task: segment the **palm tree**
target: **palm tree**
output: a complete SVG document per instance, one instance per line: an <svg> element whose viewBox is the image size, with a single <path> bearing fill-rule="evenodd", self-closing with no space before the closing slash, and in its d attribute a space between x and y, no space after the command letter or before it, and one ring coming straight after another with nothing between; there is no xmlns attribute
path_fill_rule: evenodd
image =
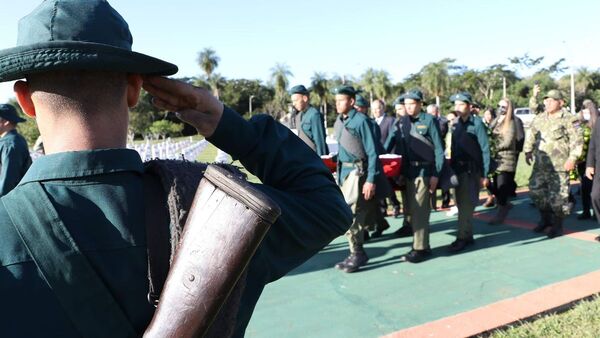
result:
<svg viewBox="0 0 600 338"><path fill-rule="evenodd" d="M200 67L205 73L207 79L210 79L213 72L218 66L220 59L216 54L214 50L210 48L206 48L201 51L198 54L197 62Z"/></svg>
<svg viewBox="0 0 600 338"><path fill-rule="evenodd" d="M327 115L327 105L326 103L328 91L328 82L325 73L315 72L311 79L311 83L312 91L318 99L318 105L321 107L324 114Z"/></svg>
<svg viewBox="0 0 600 338"><path fill-rule="evenodd" d="M428 64L421 69L422 79L422 87L432 96L436 97L436 103L439 107L439 97L444 95L450 86L450 79L448 71L449 64L453 63L455 60L446 58L438 62Z"/></svg>
<svg viewBox="0 0 600 338"><path fill-rule="evenodd" d="M275 96L274 100L277 104L279 109L282 111L286 111L287 93L287 89L289 82L288 77L293 76L293 75L289 68L286 64L281 63L277 63L271 70L271 79L273 87L275 91Z"/></svg>
<svg viewBox="0 0 600 338"><path fill-rule="evenodd" d="M382 99L385 103L387 100L387 98L391 96L392 86L391 81L387 72L383 70L378 70L375 75L375 82L374 93L376 97ZM371 96L371 102L373 99Z"/></svg>
<svg viewBox="0 0 600 338"><path fill-rule="evenodd" d="M214 96L215 96L218 100L220 95L220 91L225 85L226 81L225 77L224 77L217 73L213 73L209 79L208 80L208 84L209 84Z"/></svg>

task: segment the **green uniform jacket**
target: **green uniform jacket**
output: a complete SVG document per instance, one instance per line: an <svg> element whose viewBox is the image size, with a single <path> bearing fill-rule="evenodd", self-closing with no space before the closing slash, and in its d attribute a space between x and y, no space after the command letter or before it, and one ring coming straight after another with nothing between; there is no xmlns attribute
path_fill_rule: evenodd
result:
<svg viewBox="0 0 600 338"><path fill-rule="evenodd" d="M453 124L451 144L451 159L452 165L457 175L466 167L457 165L459 161L477 162L481 159L481 163L479 163L482 177L487 177L490 169L490 151L487 130L481 118L471 114L466 121L463 121L461 117L457 117L457 122ZM478 150L471 149L467 150L459 141L465 136L478 144L481 158L475 158L469 153L474 153ZM467 135L462 136L465 131Z"/></svg>
<svg viewBox="0 0 600 338"><path fill-rule="evenodd" d="M583 137L579 119L575 116L565 111L560 111L551 116L546 112L538 114L533 120L526 138L523 151L526 153L533 152L536 167L543 168L543 170L564 172L564 165L567 160L571 160L574 164L582 154L583 150Z"/></svg>
<svg viewBox="0 0 600 338"><path fill-rule="evenodd" d="M4 196L16 186L29 168L32 162L29 152L26 140L15 130L11 130L4 137L0 138L0 196Z"/></svg>
<svg viewBox="0 0 600 338"><path fill-rule="evenodd" d="M333 239L346 231L352 220L352 215L331 175L318 156L307 148L290 130L265 115L255 116L248 122L227 107L215 132L209 141L241 161L244 166L264 183L256 186L279 204L282 214L270 229L247 268L247 279L236 321L235 336L242 336L257 301L265 285L280 278L312 256ZM37 159L21 182L40 181L52 203L81 250L107 286L137 332L143 332L155 310L147 301L148 286L145 223L142 171L144 166L137 152L127 149L106 149L52 154ZM2 306L6 309L0 319L3 337L75 337L79 336L52 291L44 281L11 223L4 204L0 203L0 267L0 289L2 293Z"/></svg>
<svg viewBox="0 0 600 338"><path fill-rule="evenodd" d="M402 171L407 178L413 179L417 177L439 177L444 161L444 153L438 121L431 115L421 111L416 118L408 117L402 118L395 126L389 135L385 143L384 148L389 152L395 147L397 153L403 156L403 160ZM410 134L410 127L409 123L414 126L417 133L425 138L433 145L433 149L430 147L421 143L417 146L417 141ZM433 152L433 163L426 165L411 165L411 163L420 162L431 162L421 155L426 152Z"/></svg>
<svg viewBox="0 0 600 338"><path fill-rule="evenodd" d="M302 112L301 126L296 128L301 128L308 138L310 138L315 145L316 149L315 150L319 156L323 155L327 155L329 153L328 148L326 144L326 139L324 127L324 119L323 114L319 112L315 107L309 106L306 111Z"/></svg>
<svg viewBox="0 0 600 338"><path fill-rule="evenodd" d="M361 140L365 153L367 157L366 182L374 183L377 175L382 174L381 164L378 157L376 144L379 142L375 140L373 133L373 128L367 116L352 109L348 114L346 119L343 122L346 129L353 135L357 137ZM339 163L353 163L360 160L354 156L340 145L339 144L337 162L338 160L338 180L343 181L341 170L342 166ZM341 113L337 118L341 120ZM339 139L339 135L335 136Z"/></svg>

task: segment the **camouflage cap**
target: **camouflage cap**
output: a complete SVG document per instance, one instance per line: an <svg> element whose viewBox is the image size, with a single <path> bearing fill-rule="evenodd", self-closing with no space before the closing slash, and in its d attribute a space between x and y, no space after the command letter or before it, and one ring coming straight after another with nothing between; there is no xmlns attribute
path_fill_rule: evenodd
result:
<svg viewBox="0 0 600 338"><path fill-rule="evenodd" d="M452 102L459 101L471 104L473 102L471 94L470 94L467 92L460 92L456 94L455 94L450 97L450 101Z"/></svg>
<svg viewBox="0 0 600 338"><path fill-rule="evenodd" d="M305 86L301 85L296 85L290 89L290 95L297 94L305 95L309 95L309 91L307 90Z"/></svg>
<svg viewBox="0 0 600 338"><path fill-rule="evenodd" d="M333 91L334 94L339 95L347 95L351 97L356 97L354 96L358 93L357 92L354 87L346 85L341 85L343 86L336 87Z"/></svg>
<svg viewBox="0 0 600 338"><path fill-rule="evenodd" d="M423 94L420 90L416 89L411 89L413 90L410 90L403 95L404 97L404 99L410 99L419 101L423 101Z"/></svg>
<svg viewBox="0 0 600 338"><path fill-rule="evenodd" d="M556 89L555 89L548 91L546 95L542 98L545 98L543 99L550 98L558 100L564 100L564 97L561 91Z"/></svg>
<svg viewBox="0 0 600 338"><path fill-rule="evenodd" d="M362 107L369 107L369 103L368 102L362 95L356 94L355 99L355 106Z"/></svg>

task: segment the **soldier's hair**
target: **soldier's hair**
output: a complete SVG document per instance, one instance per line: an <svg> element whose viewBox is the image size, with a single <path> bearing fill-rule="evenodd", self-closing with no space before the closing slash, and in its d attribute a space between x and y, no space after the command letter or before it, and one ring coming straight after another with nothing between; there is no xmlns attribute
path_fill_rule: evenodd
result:
<svg viewBox="0 0 600 338"><path fill-rule="evenodd" d="M594 102L590 99L585 99L582 104L584 109L588 109L590 114L590 120L588 126L593 130L598 118L598 114L599 114L596 106Z"/></svg>
<svg viewBox="0 0 600 338"><path fill-rule="evenodd" d="M117 104L125 99L127 83L126 73L98 71L89 71L81 70L79 71L56 71L30 75L27 78L32 95L45 102L43 103L57 113L75 111L88 113L93 112L103 113L107 108Z"/></svg>
<svg viewBox="0 0 600 338"><path fill-rule="evenodd" d="M385 111L385 104L383 100L379 99L376 99L372 101L371 106L374 106L372 105L378 102Z"/></svg>

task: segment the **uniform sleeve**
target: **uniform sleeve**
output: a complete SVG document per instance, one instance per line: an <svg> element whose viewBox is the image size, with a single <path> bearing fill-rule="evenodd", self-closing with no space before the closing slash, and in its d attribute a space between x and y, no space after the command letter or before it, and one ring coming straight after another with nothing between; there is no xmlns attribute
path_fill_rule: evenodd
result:
<svg viewBox="0 0 600 338"><path fill-rule="evenodd" d="M538 102L536 97L531 97L529 101L529 107L531 111L535 114L538 114L544 111L544 105L539 103Z"/></svg>
<svg viewBox="0 0 600 338"><path fill-rule="evenodd" d="M533 147L535 142L535 137L538 132L536 124L537 116L535 116L530 126L529 131L526 135L523 151L525 153L529 153L533 151Z"/></svg>
<svg viewBox="0 0 600 338"><path fill-rule="evenodd" d="M233 110L226 108L215 132L208 140L240 161L248 171L257 176L263 183L256 186L280 205L282 213L265 237L250 264L248 277L258 287L281 277L304 262L335 238L345 232L351 224L352 214L331 175L319 157L287 128L266 115L258 115L247 121L242 118Z"/></svg>
<svg viewBox="0 0 600 338"><path fill-rule="evenodd" d="M439 177L444 161L444 151L442 143L440 130L439 127L439 123L435 120L431 119L430 124L428 129L434 146L435 165L435 169L432 176Z"/></svg>
<svg viewBox="0 0 600 338"><path fill-rule="evenodd" d="M567 123L567 132L569 136L569 148L570 150L568 160L572 161L573 163L577 163L577 161L581 156L583 152L584 141L583 138L583 129L580 124L579 118L572 116Z"/></svg>
<svg viewBox="0 0 600 338"><path fill-rule="evenodd" d="M319 156L323 155L327 155L329 152L327 147L324 126L323 114L317 112L312 115L310 123L312 132L313 141L316 147L316 151Z"/></svg>
<svg viewBox="0 0 600 338"><path fill-rule="evenodd" d="M387 138L384 144L384 148L387 153L391 153L395 146L397 146L396 143L396 135L399 131L398 126L395 122L392 126L393 126L388 134Z"/></svg>
<svg viewBox="0 0 600 338"><path fill-rule="evenodd" d="M476 132L476 136L482 152L483 170L482 177L487 177L489 173L490 159L490 153L489 142L487 133L487 129L483 123L479 123Z"/></svg>
<svg viewBox="0 0 600 338"><path fill-rule="evenodd" d="M4 196L14 188L19 182L21 178L19 171L23 167L22 158L17 152L16 147L3 145L0 150L0 196Z"/></svg>
<svg viewBox="0 0 600 338"><path fill-rule="evenodd" d="M380 174L377 164L379 160L375 141L376 142L380 142L375 140L375 136L372 131L370 123L366 120L363 121L358 129L365 153L367 157L367 176L366 181L370 183L374 183L376 175Z"/></svg>

